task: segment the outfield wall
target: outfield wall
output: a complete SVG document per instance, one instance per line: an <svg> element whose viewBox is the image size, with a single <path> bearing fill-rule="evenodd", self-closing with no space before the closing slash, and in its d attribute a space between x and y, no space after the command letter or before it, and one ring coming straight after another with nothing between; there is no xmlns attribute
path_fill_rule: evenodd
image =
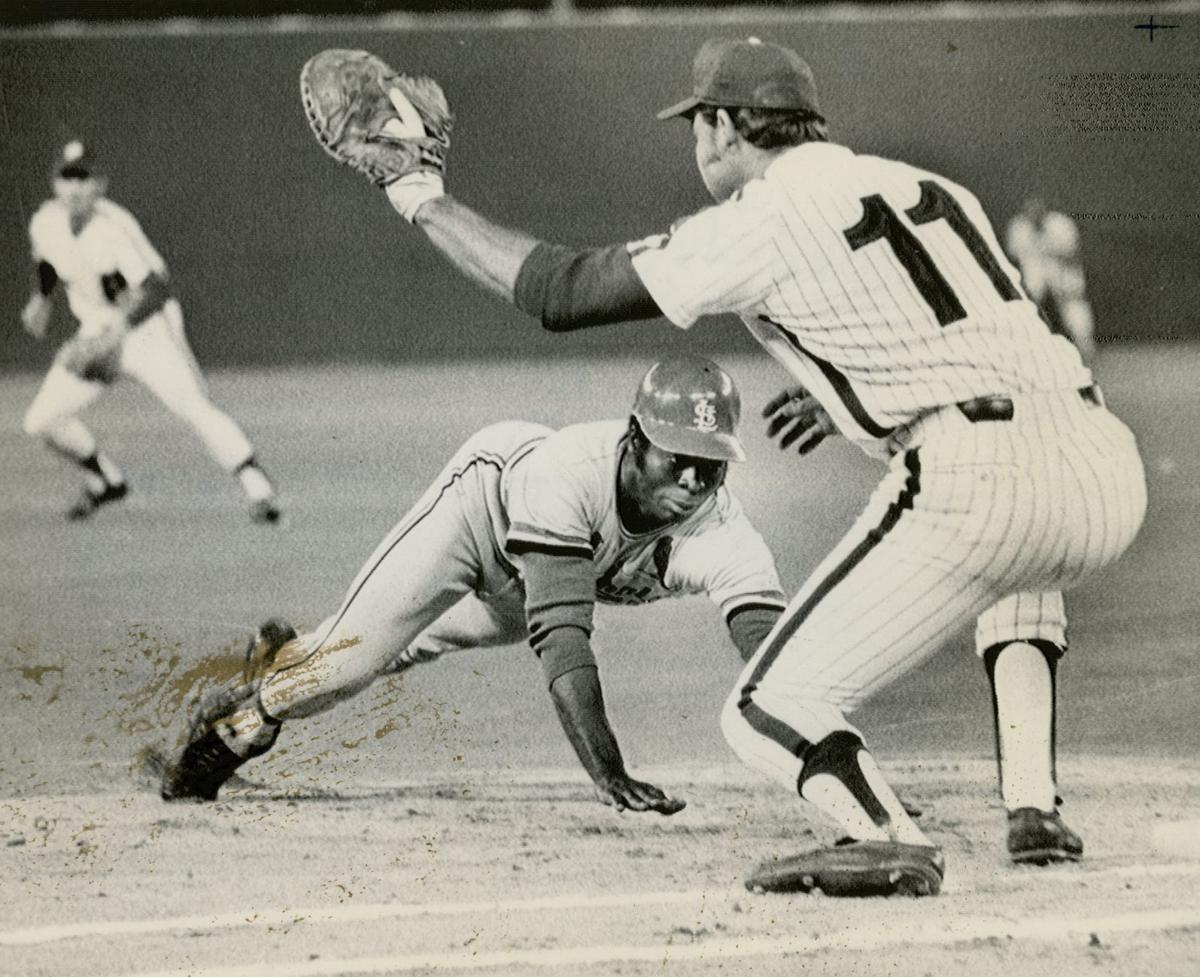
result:
<svg viewBox="0 0 1200 977"><path fill-rule="evenodd" d="M365 21L332 21L250 30L209 26L186 33L108 30L92 34L0 34L5 173L0 218L0 312L13 329L30 280L24 226L46 188L46 161L57 143L76 132L93 140L110 164L113 198L133 208L172 266L195 348L206 364L393 359L450 355L529 356L579 350L750 347L736 322L708 323L689 341L662 324L634 325L568 337L545 335L528 320L459 280L362 180L324 156L309 133L297 95L297 70L309 55L329 45L369 47L399 66L441 78L458 115L449 182L458 196L494 217L555 240L588 244L640 237L705 204L685 124L655 122L654 112L689 89L691 54L706 36L756 34L798 47L813 64L835 138L864 151L902 157L966 183L997 218L1007 216L1031 188L1080 220L1100 334L1117 340L1199 336L1200 280L1195 273L1200 231L1200 80L1200 30L1177 30L1148 42L1132 12L966 19L820 16L751 11L701 25L696 18L577 23L433 21L388 27ZM47 352L12 333L0 347L0 369L37 367ZM1195 28L1200 20L1187 13L1174 19Z"/></svg>

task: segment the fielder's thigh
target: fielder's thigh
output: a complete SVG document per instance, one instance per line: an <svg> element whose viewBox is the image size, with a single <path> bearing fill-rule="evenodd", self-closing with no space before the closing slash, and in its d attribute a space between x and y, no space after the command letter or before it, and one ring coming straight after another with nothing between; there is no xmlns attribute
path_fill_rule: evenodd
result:
<svg viewBox="0 0 1200 977"><path fill-rule="evenodd" d="M1131 545L1143 523L1147 505L1147 494L1143 464L1133 434L1118 418L1102 407L1072 405L1073 428L1065 435L1060 463L1046 475L1050 485L1063 488L1056 503L1067 518L1065 550L1060 578L1055 582L1059 588L1067 588L1114 561Z"/></svg>
<svg viewBox="0 0 1200 977"><path fill-rule="evenodd" d="M980 535L974 501L979 498L980 472L923 471L917 451L898 456L856 524L806 582L744 670L725 708L725 733L740 755L759 754L760 766L771 756L783 765L834 730L851 728L843 715L933 654L945 640L999 597L984 572L990 552L969 543Z"/></svg>

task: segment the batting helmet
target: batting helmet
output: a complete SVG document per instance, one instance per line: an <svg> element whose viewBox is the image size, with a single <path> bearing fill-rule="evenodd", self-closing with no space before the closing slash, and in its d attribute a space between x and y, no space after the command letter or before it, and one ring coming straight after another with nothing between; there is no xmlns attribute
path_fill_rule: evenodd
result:
<svg viewBox="0 0 1200 977"><path fill-rule="evenodd" d="M706 359L688 356L659 361L647 372L638 390L632 413L651 443L663 450L682 455L730 461L744 461L747 456L735 432L740 413L740 396L731 377L716 364Z"/></svg>

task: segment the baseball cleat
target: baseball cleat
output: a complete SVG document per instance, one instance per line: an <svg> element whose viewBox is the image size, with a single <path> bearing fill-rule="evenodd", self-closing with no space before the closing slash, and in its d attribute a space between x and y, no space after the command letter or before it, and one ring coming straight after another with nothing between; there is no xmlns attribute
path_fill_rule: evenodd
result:
<svg viewBox="0 0 1200 977"><path fill-rule="evenodd" d="M263 675L273 662L278 650L298 635L291 626L273 618L259 628L248 643L243 676L202 696L192 713L183 746L162 763L160 794L164 801L190 800L199 801L215 801L220 790L243 764L269 751L278 737L282 723L265 715L256 700ZM247 704L256 703L263 720L263 738L239 752L232 749L218 727Z"/></svg>
<svg viewBox="0 0 1200 977"><path fill-rule="evenodd" d="M1083 844L1080 836L1066 826L1057 811L1045 812L1033 807L1023 807L1009 813L1007 848L1013 863L1043 865L1059 862L1081 860L1083 852Z"/></svg>
<svg viewBox="0 0 1200 977"><path fill-rule="evenodd" d="M745 880L746 889L758 893L810 893L818 890L827 896L842 897L861 897L897 895L926 896L939 894L944 875L944 856L939 848L889 841L852 841L828 848L816 849L796 855L764 862Z"/></svg>
<svg viewBox="0 0 1200 977"><path fill-rule="evenodd" d="M250 512L251 521L257 524L279 524L282 518L282 512L274 499L255 500L251 505Z"/></svg>
<svg viewBox="0 0 1200 977"><path fill-rule="evenodd" d="M108 484L101 493L94 493L90 490L85 488L80 497L68 510L66 514L67 518L72 521L78 521L89 518L101 506L121 500L128 494L128 486L125 482L116 485Z"/></svg>

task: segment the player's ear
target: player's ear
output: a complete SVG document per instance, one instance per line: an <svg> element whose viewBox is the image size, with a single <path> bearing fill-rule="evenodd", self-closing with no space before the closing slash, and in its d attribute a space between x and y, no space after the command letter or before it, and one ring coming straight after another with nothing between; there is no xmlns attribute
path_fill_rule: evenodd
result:
<svg viewBox="0 0 1200 977"><path fill-rule="evenodd" d="M716 112L715 125L715 134L718 145L723 147L733 144L739 137L736 125L728 110L724 108L718 108Z"/></svg>

